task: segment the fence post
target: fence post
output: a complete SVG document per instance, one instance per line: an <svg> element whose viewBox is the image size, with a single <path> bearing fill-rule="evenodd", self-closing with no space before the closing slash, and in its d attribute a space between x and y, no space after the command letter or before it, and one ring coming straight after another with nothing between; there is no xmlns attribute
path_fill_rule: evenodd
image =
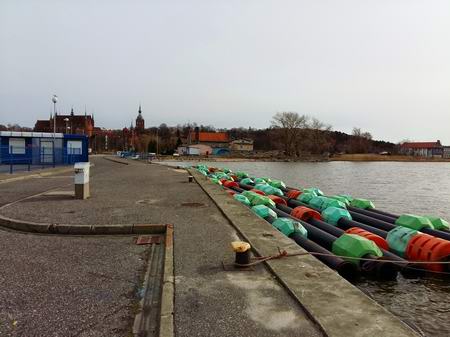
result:
<svg viewBox="0 0 450 337"><path fill-rule="evenodd" d="M56 155L56 142L54 137L53 140L53 147L52 151L53 163L53 167L55 167Z"/></svg>
<svg viewBox="0 0 450 337"><path fill-rule="evenodd" d="M28 160L27 159L28 165L28 171L30 171L30 164L32 163L33 157L32 159L33 155L33 146L34 145L30 144L28 146L28 152L27 156Z"/></svg>
<svg viewBox="0 0 450 337"><path fill-rule="evenodd" d="M14 173L13 172L13 168L12 164L13 166L12 157L12 151L13 147L11 145L10 148L9 154L10 170L10 174Z"/></svg>

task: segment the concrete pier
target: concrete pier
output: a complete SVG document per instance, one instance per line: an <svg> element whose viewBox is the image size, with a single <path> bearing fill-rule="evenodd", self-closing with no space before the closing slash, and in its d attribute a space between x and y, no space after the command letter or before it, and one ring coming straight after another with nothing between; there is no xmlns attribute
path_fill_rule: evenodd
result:
<svg viewBox="0 0 450 337"><path fill-rule="evenodd" d="M124 164L93 156L91 172L91 198L77 201L66 191L73 191L73 177L67 172L0 184L0 216L13 220L0 222L10 229L0 230L0 244L2 248L0 263L2 287L0 291L0 336L26 336L27 331L33 330L37 336L131 336L138 302L137 294L145 274L150 247L136 245L135 240L139 233L132 230L144 224L173 224L173 277L164 278L163 284L174 284L173 292L164 291L162 299L166 304L163 316L164 328L149 335L178 336L414 336L413 331L346 281L311 256L282 259L259 265L247 271L236 271L223 266L233 262L234 254L230 248L230 242L238 239L251 242L256 254L265 255L275 253L277 247L291 251L301 249L213 185L192 173L198 182L188 183L188 172L163 166L130 161ZM13 231L14 221L56 228L59 223L74 228L125 228L123 235L89 235L35 234Z"/></svg>

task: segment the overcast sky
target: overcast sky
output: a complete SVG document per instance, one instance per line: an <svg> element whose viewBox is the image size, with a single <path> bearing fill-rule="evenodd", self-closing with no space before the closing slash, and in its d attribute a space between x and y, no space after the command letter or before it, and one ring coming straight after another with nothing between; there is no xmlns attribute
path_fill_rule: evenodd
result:
<svg viewBox="0 0 450 337"><path fill-rule="evenodd" d="M76 113L83 113L85 104L90 114L94 111L96 126L114 128L128 126L135 117L140 101L147 126L193 122L221 127L268 127L273 114L280 111L293 111L314 116L332 125L334 129L349 132L355 126L372 133L375 138L397 141L407 138L414 140L439 140L450 144L450 0L232 0L142 0L68 1L60 0L0 0L0 124L15 123L32 127L36 119L47 119L52 109L51 96L56 93L60 98L57 108L66 114L73 105Z"/></svg>

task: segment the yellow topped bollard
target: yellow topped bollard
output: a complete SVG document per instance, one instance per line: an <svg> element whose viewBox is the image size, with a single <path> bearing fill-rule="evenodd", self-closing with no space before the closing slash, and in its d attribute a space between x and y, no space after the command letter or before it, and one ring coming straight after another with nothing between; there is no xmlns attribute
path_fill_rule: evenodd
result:
<svg viewBox="0 0 450 337"><path fill-rule="evenodd" d="M235 261L235 266L240 268L245 267L250 263L250 249L251 247L249 243L241 241L234 241L230 243L233 250L236 254Z"/></svg>

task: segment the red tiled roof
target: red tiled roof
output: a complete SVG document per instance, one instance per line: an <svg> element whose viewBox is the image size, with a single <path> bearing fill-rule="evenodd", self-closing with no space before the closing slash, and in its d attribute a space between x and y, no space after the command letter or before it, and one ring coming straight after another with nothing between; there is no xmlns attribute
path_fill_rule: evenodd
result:
<svg viewBox="0 0 450 337"><path fill-rule="evenodd" d="M401 147L406 148L411 148L415 149L424 148L441 148L442 146L440 142L439 141L437 142L406 142L402 144L401 143Z"/></svg>
<svg viewBox="0 0 450 337"><path fill-rule="evenodd" d="M228 142L229 140L228 134L225 132L199 132L198 137L198 141L203 142ZM194 132L194 139L197 140L197 136Z"/></svg>

